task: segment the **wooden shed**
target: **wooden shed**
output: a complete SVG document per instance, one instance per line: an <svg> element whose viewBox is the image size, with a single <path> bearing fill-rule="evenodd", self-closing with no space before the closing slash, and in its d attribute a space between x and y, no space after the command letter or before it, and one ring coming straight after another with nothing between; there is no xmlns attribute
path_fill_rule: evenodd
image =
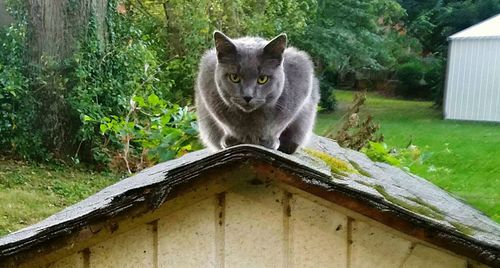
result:
<svg viewBox="0 0 500 268"><path fill-rule="evenodd" d="M0 238L0 267L279 267L464 267L500 267L500 226L478 211L463 203L427 181L390 165L372 162L364 154L341 148L334 142L324 138L314 137L310 147L293 155L287 155L258 146L241 145L216 153L205 151L194 152L179 159L160 164L122 181L32 226Z"/></svg>

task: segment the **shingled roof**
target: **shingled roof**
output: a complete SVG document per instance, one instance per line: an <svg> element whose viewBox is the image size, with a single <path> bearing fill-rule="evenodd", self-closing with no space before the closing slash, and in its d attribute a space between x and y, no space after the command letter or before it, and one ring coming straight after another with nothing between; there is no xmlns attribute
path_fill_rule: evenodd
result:
<svg viewBox="0 0 500 268"><path fill-rule="evenodd" d="M38 223L0 238L0 265L25 252L36 249L45 243L71 235L92 224L141 206L152 211L174 195L177 189L199 179L203 179L203 174L226 168L237 168L237 164L243 163L253 168L256 172L262 172L263 167L280 171L274 173L277 179L376 220L407 234L447 249L456 253L495 267L500 267L500 226L482 213L459 200L426 180L391 165L371 161L367 156L359 152L339 147L333 140L314 136L309 147L293 155L287 155L280 152L253 145L240 145L215 153L204 150L188 154L178 159L159 164L121 181L74 205Z"/></svg>

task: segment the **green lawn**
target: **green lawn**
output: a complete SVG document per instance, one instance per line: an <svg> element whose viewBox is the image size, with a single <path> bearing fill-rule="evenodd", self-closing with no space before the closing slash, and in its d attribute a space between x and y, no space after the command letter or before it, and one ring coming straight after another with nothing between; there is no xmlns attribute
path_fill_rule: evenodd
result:
<svg viewBox="0 0 500 268"><path fill-rule="evenodd" d="M37 222L46 217L84 198L117 181L118 175L102 173L96 173L88 170L63 166L47 165L39 165L27 164L23 162L7 160L0 160L0 236Z"/></svg>
<svg viewBox="0 0 500 268"><path fill-rule="evenodd" d="M433 152L427 162L427 167L418 167L411 171L431 181L437 185L461 198L490 216L500 223L500 124L453 121L443 121L440 112L432 108L432 103L428 102L399 100L383 98L374 94L368 94L367 103L365 109L373 115L375 121L380 123L382 132L388 145L398 147L405 147L410 140L424 151ZM337 91L338 110L330 114L319 114L315 133L322 134L330 126L337 123L351 101L353 96L353 92L343 91Z"/></svg>

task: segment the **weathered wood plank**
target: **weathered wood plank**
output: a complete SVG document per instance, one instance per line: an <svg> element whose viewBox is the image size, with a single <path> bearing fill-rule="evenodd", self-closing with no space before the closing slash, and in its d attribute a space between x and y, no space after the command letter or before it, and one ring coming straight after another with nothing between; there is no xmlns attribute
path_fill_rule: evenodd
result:
<svg viewBox="0 0 500 268"><path fill-rule="evenodd" d="M430 268L467 268L467 260L457 257L445 252L419 244L418 243L413 250L411 254L402 266L402 268L423 268L421 267Z"/></svg>
<svg viewBox="0 0 500 268"><path fill-rule="evenodd" d="M272 185L261 184L254 182L253 184L249 183L234 188L229 191L226 196L225 239L225 267L283 267L284 259L283 236L284 232L283 223L283 213L282 202L283 194L282 190Z"/></svg>
<svg viewBox="0 0 500 268"><path fill-rule="evenodd" d="M99 268L130 267L154 267L155 259L154 237L155 233L154 226L147 224L138 227L94 246L90 248L90 268L99 267Z"/></svg>
<svg viewBox="0 0 500 268"><path fill-rule="evenodd" d="M343 214L294 194L290 201L291 209L290 214L290 241L291 251L290 256L290 267L346 267L347 263L347 217Z"/></svg>
<svg viewBox="0 0 500 268"><path fill-rule="evenodd" d="M158 267L215 267L216 245L215 241L216 237L216 196L210 198L186 207L169 215L162 217L158 222Z"/></svg>
<svg viewBox="0 0 500 268"><path fill-rule="evenodd" d="M364 267L368 268L375 267L399 267L410 253L412 243L406 239L404 239L394 234L373 226L365 222L353 220L352 225L352 238L350 262L352 268L360 268Z"/></svg>

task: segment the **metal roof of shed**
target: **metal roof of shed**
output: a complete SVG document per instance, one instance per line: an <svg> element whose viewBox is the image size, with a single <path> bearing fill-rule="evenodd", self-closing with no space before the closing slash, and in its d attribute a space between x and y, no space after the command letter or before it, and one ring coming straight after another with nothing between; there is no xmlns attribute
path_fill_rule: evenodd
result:
<svg viewBox="0 0 500 268"><path fill-rule="evenodd" d="M362 214L407 234L457 253L493 266L500 267L500 225L494 222L482 213L462 202L428 181L402 170L384 163L373 162L365 155L359 152L342 148L335 142L325 138L314 136L309 147L319 155L304 150L292 155L252 145L240 145L215 153L204 150L188 154L183 157L154 166L104 189L98 193L34 225L0 238L0 266L11 258L22 258L23 252L36 251L45 244L77 234L85 227L137 208L153 210L174 196L179 189L198 180L206 179L206 174L237 168L234 163L242 164L251 168L257 175L271 168L284 176L275 175L276 179ZM331 156L334 161L342 160L356 172L336 172L328 162Z"/></svg>
<svg viewBox="0 0 500 268"><path fill-rule="evenodd" d="M495 38L500 38L500 14L492 17L470 27L450 36L449 38L450 40L465 39L472 39Z"/></svg>

